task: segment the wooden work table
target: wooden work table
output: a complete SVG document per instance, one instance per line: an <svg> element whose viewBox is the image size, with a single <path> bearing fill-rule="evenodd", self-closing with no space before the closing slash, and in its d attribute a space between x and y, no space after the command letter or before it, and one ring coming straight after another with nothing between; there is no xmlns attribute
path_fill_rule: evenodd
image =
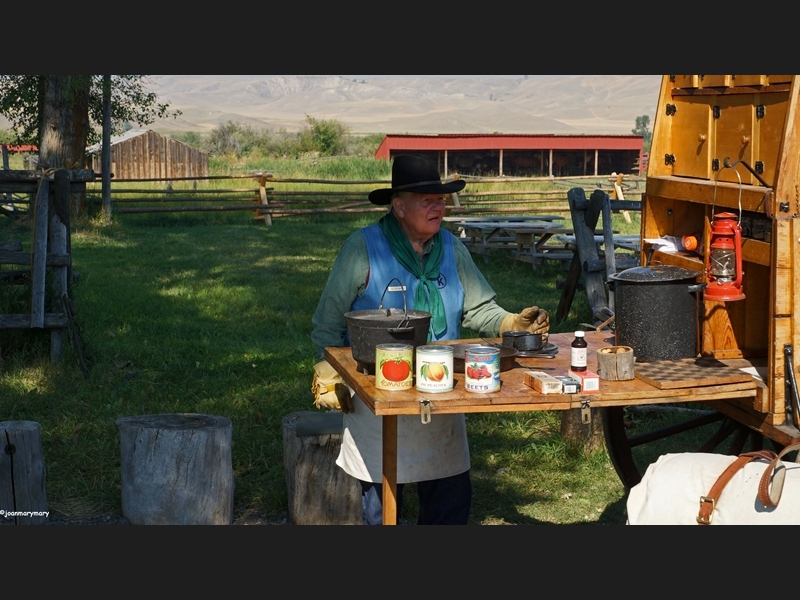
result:
<svg viewBox="0 0 800 600"><path fill-rule="evenodd" d="M523 374L530 369L555 375L566 375L569 369L570 345L574 337L572 333L550 334L548 342L558 345L559 351L554 358L517 358L513 368L501 373L501 388L496 392L485 394L464 391L464 373L454 373L454 388L451 392L433 393L418 392L415 388L401 391L387 391L375 389L375 376L361 373L349 347L325 347L325 358L375 414L383 417L383 481L384 487L383 520L386 525L397 524L396 503L397 415L422 415L423 411L429 412L432 420L439 414L571 409L679 402L706 401L740 398L755 397L757 385L752 379L745 382L698 386L673 389L663 389L638 378L626 381L600 381L599 393L583 394L540 394L523 383ZM589 370L597 371L596 352L599 348L614 345L613 333L606 331L588 331L585 336L589 352ZM448 345L481 342L481 339L443 341Z"/></svg>

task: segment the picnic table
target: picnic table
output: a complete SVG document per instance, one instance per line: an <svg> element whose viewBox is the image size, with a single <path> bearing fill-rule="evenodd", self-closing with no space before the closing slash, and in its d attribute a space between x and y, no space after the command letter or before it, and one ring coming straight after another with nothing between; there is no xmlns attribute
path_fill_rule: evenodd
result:
<svg viewBox="0 0 800 600"><path fill-rule="evenodd" d="M702 402L740 398L755 398L759 384L750 376L733 383L704 384L701 380L690 387L670 388L650 379L636 378L624 381L600 381L600 390L594 393L558 394L542 394L524 384L524 373L530 369L556 375L566 375L569 369L571 333L550 334L548 341L559 348L554 358L516 357L514 368L501 373L501 387L496 393L477 393L464 391L464 373L455 373L453 391L438 393L418 392L415 388L397 391L375 389L375 376L360 371L349 347L325 347L325 358L364 402L374 414L383 417L383 521L385 525L397 525L397 416L414 415L434 419L438 414L560 410L602 408L641 404L662 404L680 402ZM589 369L597 372L596 353L599 348L614 345L614 338L606 331L587 331L585 335L590 356ZM479 339L436 342L448 345L483 342Z"/></svg>
<svg viewBox="0 0 800 600"><path fill-rule="evenodd" d="M518 240L517 235L526 233L539 237L546 236L544 242L551 236L550 229L562 227L557 221L561 221L565 217L554 215L543 215L531 218L519 217L513 220L509 218L501 220L454 220L449 222L451 228L460 238L471 251L482 254L485 262L488 262L489 250L498 249L509 252L519 251L521 244Z"/></svg>

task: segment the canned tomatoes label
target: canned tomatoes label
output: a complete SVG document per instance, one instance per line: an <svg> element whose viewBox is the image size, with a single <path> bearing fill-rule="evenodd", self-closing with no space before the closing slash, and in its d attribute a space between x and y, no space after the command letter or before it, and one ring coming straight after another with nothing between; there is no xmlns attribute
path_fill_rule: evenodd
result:
<svg viewBox="0 0 800 600"><path fill-rule="evenodd" d="M485 393L497 391L500 387L500 349L480 346L467 349L465 353L465 389L470 392Z"/></svg>
<svg viewBox="0 0 800 600"><path fill-rule="evenodd" d="M416 351L416 390L427 392L444 392L453 390L453 350L452 346L427 345L418 347Z"/></svg>
<svg viewBox="0 0 800 600"><path fill-rule="evenodd" d="M413 388L413 346L409 344L378 344L376 348L375 388L383 390L407 390Z"/></svg>

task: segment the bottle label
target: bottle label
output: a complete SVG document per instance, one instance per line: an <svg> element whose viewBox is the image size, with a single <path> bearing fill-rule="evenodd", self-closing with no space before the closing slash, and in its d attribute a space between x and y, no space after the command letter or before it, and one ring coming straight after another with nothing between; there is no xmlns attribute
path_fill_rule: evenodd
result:
<svg viewBox="0 0 800 600"><path fill-rule="evenodd" d="M585 369L587 365L587 348L571 348L571 367L573 370L578 369Z"/></svg>

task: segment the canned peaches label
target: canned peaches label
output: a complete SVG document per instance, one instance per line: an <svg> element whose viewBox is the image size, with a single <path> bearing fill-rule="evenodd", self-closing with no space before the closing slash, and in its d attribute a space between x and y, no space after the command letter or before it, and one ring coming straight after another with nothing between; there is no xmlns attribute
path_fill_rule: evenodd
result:
<svg viewBox="0 0 800 600"><path fill-rule="evenodd" d="M384 344L376 346L375 388L385 390L406 390L413 388L413 372L412 368L413 358L413 346L402 344Z"/></svg>
<svg viewBox="0 0 800 600"><path fill-rule="evenodd" d="M416 388L421 391L430 392L441 392L453 390L453 358L452 346L424 346L417 348L416 359L417 370L416 377Z"/></svg>

